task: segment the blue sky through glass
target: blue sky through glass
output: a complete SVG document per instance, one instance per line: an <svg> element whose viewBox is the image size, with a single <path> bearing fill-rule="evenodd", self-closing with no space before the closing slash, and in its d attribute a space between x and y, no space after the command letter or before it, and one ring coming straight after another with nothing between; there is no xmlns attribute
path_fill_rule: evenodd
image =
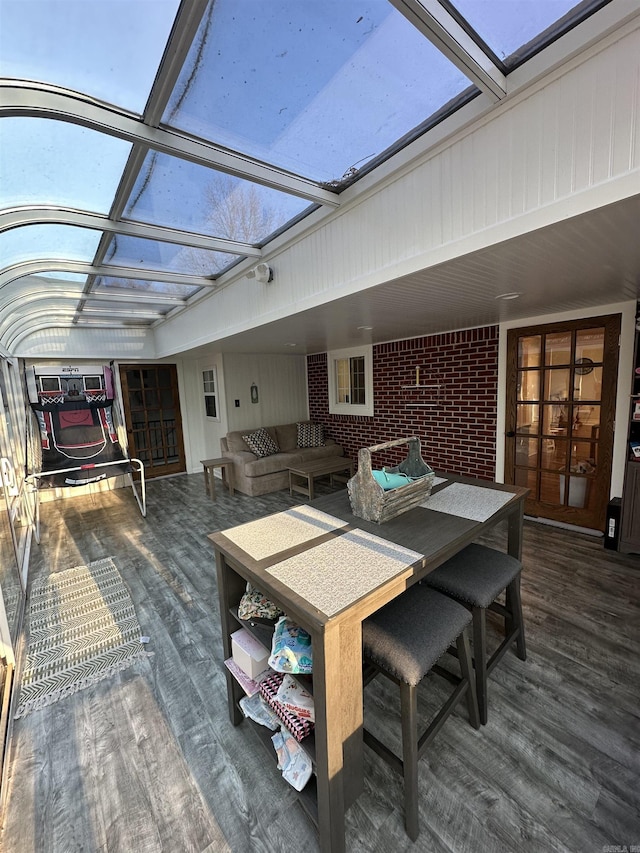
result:
<svg viewBox="0 0 640 853"><path fill-rule="evenodd" d="M495 0L452 0L452 4L462 14L481 37L500 59L506 58L557 21L578 4L573 0Z"/></svg>
<svg viewBox="0 0 640 853"><path fill-rule="evenodd" d="M136 279L101 276L96 279L94 291L98 293L102 292L106 292L110 289L116 289L126 291L133 291L148 292L178 296L185 299L197 292L200 288L190 285L176 284L169 282L159 282Z"/></svg>
<svg viewBox="0 0 640 853"><path fill-rule="evenodd" d="M63 273L56 271L46 271L38 274L26 277L25 278L39 279L44 282L47 278L61 280L73 284L84 284L87 280L87 275L78 273Z"/></svg>
<svg viewBox="0 0 640 853"><path fill-rule="evenodd" d="M216 0L204 20L163 119L165 123L319 181L339 180L352 165L365 163L421 123L471 83L385 0L324 0L320 3L295 0L271 0L267 3L232 0Z"/></svg>
<svg viewBox="0 0 640 853"><path fill-rule="evenodd" d="M211 275L236 260L239 256L220 252L124 235L114 235L105 256L105 263L130 267L137 267L167 271L173 271L203 276Z"/></svg>
<svg viewBox="0 0 640 853"><path fill-rule="evenodd" d="M146 102L179 5L179 0L0 0L0 76L40 81L82 92L99 99L141 113Z"/></svg>
<svg viewBox="0 0 640 853"><path fill-rule="evenodd" d="M146 159L124 213L129 219L251 243L263 241L275 230L309 206L308 201L227 175L193 163L163 154L149 154Z"/></svg>
<svg viewBox="0 0 640 853"><path fill-rule="evenodd" d="M3 117L0 121L0 209L22 205L51 205L86 209L92 212L108 214L131 147L129 143L71 123L42 118Z"/></svg>
<svg viewBox="0 0 640 853"><path fill-rule="evenodd" d="M10 266L14 264L31 260L48 259L62 260L66 259L89 263L93 260L102 232L79 227L55 224L34 224L22 226L0 233L0 255L3 260L3 266Z"/></svg>

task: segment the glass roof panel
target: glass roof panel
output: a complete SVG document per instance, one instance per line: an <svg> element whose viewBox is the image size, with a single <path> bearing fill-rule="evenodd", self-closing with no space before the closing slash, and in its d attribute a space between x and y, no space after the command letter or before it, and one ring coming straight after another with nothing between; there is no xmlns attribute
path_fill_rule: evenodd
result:
<svg viewBox="0 0 640 853"><path fill-rule="evenodd" d="M92 263L102 232L75 226L47 223L20 226L0 233L0 255L3 261L3 267L31 260L70 260Z"/></svg>
<svg viewBox="0 0 640 853"><path fill-rule="evenodd" d="M104 288L105 290L113 288L120 290L145 292L178 296L187 299L200 290L201 288L191 285L176 284L171 282L165 282L149 281L138 279L98 276L95 280L93 291L91 292L98 293Z"/></svg>
<svg viewBox="0 0 640 853"><path fill-rule="evenodd" d="M168 312L179 306L180 302L163 302L159 300L152 302L148 302L136 301L135 295L132 295L130 302L122 299L114 300L107 297L100 299L89 298L86 302L85 310L99 310L103 313L115 312L132 314L138 311L148 312L150 313L154 312L163 315Z"/></svg>
<svg viewBox="0 0 640 853"><path fill-rule="evenodd" d="M0 147L0 208L9 208L24 205L50 205L85 209L92 212L108 214L132 145L124 141L68 122L39 118L3 117L1 121L2 143Z"/></svg>
<svg viewBox="0 0 640 853"><path fill-rule="evenodd" d="M212 0L184 1L183 32L172 29L181 0L0 0L0 76L41 81L44 86L68 88L140 115L155 81L152 124L164 107L163 124L276 167L334 186L372 166L477 93L468 79L386 0ZM0 125L0 210L28 206L75 209L105 215L123 209L127 219L260 246L317 206L296 196L142 147L125 172L132 144L71 122L13 115L7 104ZM213 277L245 256L123 235L111 237L104 258L114 276L94 276L48 271L32 277L24 296L32 297L34 281L42 293L83 288L78 300L60 292L58 315L82 324L145 327L210 287L137 278L144 275L178 280L178 273ZM510 69L607 0L438 0L438 1ZM101 248L102 231L46 221L17 227L0 233L0 267L40 259L92 262ZM207 8L173 93L173 61L182 60L194 18ZM17 310L34 317L47 312L39 302L23 299L11 280ZM114 130L130 121L113 109ZM169 33L174 36L166 65L161 61ZM79 306L94 319L80 317L69 305ZM117 191L135 185L127 201Z"/></svg>
<svg viewBox="0 0 640 853"><path fill-rule="evenodd" d="M208 276L217 272L242 256L187 246L122 235L114 235L105 256L105 263L130 267L136 267L166 271L172 271L195 275Z"/></svg>
<svg viewBox="0 0 640 853"><path fill-rule="evenodd" d="M1 0L0 51L0 76L40 81L78 91L138 113L144 109L180 0L50 0Z"/></svg>
<svg viewBox="0 0 640 853"><path fill-rule="evenodd" d="M262 243L277 229L309 207L309 201L164 154L150 153L146 158L123 214L125 218L250 243Z"/></svg>
<svg viewBox="0 0 640 853"><path fill-rule="evenodd" d="M500 59L504 60L557 22L567 13L583 4L573 0L508 0L452 0L450 4L456 8Z"/></svg>
<svg viewBox="0 0 640 853"><path fill-rule="evenodd" d="M35 293L57 293L65 291L81 293L88 276L83 274L44 272L35 274L28 274L14 280L9 284L5 285L3 292L11 290ZM56 279L57 283L51 286L51 279ZM68 284L68 288L63 286Z"/></svg>
<svg viewBox="0 0 640 853"><path fill-rule="evenodd" d="M42 279L43 286L46 287L46 279L54 279L71 283L86 283L89 275L83 274L54 271L46 271L31 277Z"/></svg>
<svg viewBox="0 0 640 853"><path fill-rule="evenodd" d="M382 152L469 87L469 80L385 0L326 0L311 3L298 0L272 0L268 3L217 0L211 2L162 122L310 178L326 182L339 180L353 167L359 166Z"/></svg>
<svg viewBox="0 0 640 853"><path fill-rule="evenodd" d="M147 319L123 317L103 317L87 317L82 314L74 319L74 324L78 326L94 326L100 328L114 328L151 326L156 321L152 319Z"/></svg>
<svg viewBox="0 0 640 853"><path fill-rule="evenodd" d="M171 309L171 307L163 306L155 306L149 303L132 306L123 305L122 303L104 303L88 302L83 308L83 316L101 316L112 317L116 319L129 318L151 319L149 320L159 319Z"/></svg>

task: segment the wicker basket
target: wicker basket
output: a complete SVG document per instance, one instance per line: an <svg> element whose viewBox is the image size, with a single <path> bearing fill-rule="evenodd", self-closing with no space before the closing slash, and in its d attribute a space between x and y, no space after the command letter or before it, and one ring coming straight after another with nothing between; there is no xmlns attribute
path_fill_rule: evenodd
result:
<svg viewBox="0 0 640 853"><path fill-rule="evenodd" d="M369 521L382 523L419 505L430 495L435 475L432 469L423 461L420 450L420 440L417 436L395 440L367 448L360 449L358 455L358 469L347 485L352 511L355 515ZM405 485L385 491L373 477L371 459L372 453L408 443L408 455L398 466L385 469L389 473L402 473L413 479Z"/></svg>

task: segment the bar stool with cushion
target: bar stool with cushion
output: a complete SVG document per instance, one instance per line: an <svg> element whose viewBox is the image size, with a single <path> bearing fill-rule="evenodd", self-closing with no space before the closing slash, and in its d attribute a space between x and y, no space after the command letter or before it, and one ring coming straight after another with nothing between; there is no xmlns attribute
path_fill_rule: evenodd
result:
<svg viewBox="0 0 640 853"><path fill-rule="evenodd" d="M526 650L520 591L521 562L508 554L489 547L475 543L468 546L425 577L424 584L449 596L469 607L473 617L473 653L477 692L481 723L486 725L488 716L487 681L488 676L512 644L516 643L517 656L522 660L526 660ZM504 638L487 661L486 613L487 609L499 613L504 619ZM504 605L495 600L505 591Z"/></svg>
<svg viewBox="0 0 640 853"><path fill-rule="evenodd" d="M404 778L404 797L405 829L414 842L419 833L418 810L418 761L459 701L466 694L469 719L474 728L480 728L468 633L471 615L467 609L454 600L418 583L363 622L363 650L366 681L380 673L400 686L402 760L366 728L363 733L364 742L373 749ZM430 671L436 672L455 684L455 688L421 735L418 731L417 687ZM460 665L460 677L438 666L437 661L456 643L455 655Z"/></svg>

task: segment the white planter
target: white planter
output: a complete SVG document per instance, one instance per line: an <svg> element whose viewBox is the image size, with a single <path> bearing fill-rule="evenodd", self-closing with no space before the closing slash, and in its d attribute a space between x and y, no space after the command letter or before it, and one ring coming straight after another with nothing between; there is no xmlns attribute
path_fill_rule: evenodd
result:
<svg viewBox="0 0 640 853"><path fill-rule="evenodd" d="M588 482L587 478L569 477L569 496L568 505L577 508L584 508L586 503L586 495ZM560 503L564 503L565 479L565 475L561 473L559 486L560 498Z"/></svg>

